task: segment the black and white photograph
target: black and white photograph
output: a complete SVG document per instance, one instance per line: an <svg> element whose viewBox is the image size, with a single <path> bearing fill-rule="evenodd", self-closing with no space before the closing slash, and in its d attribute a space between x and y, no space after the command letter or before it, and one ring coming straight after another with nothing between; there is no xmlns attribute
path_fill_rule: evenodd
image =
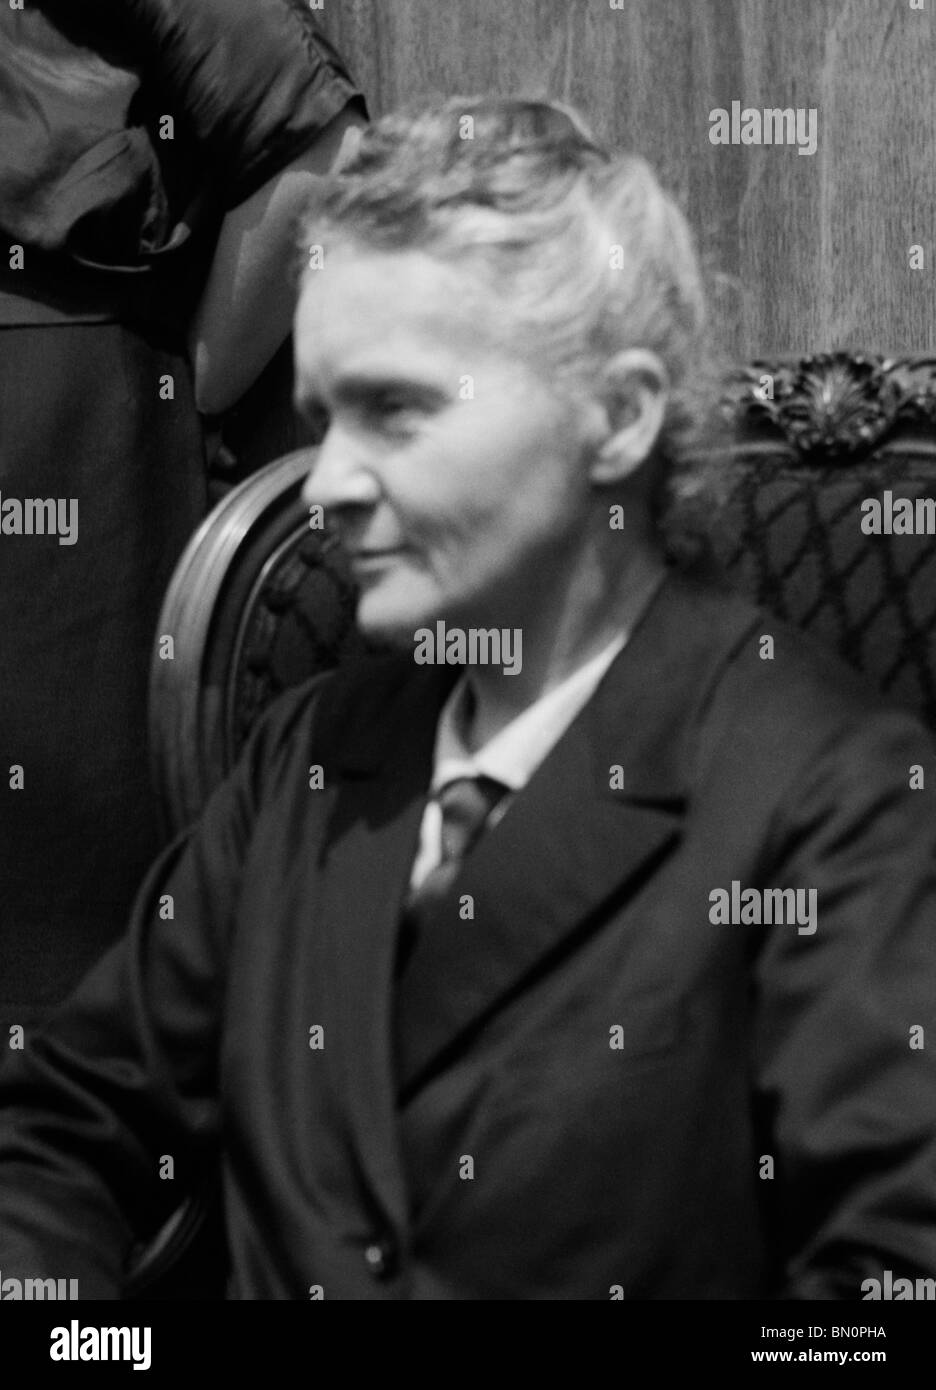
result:
<svg viewBox="0 0 936 1390"><path fill-rule="evenodd" d="M936 1275L936 0L0 0L0 1301L43 1305L3 1315L30 1367L119 1361L142 1371L194 1368L187 1327L215 1328L235 1359L248 1333L227 1302L608 1301L620 1329L677 1344L721 1327L723 1367L775 1362L902 1365L901 1342L928 1323ZM288 1319L301 1349L328 1310Z"/></svg>

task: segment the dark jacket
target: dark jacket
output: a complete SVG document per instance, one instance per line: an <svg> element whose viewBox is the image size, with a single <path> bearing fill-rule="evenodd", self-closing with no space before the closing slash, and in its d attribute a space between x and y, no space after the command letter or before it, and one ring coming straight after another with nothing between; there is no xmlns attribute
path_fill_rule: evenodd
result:
<svg viewBox="0 0 936 1390"><path fill-rule="evenodd" d="M195 831L161 858L140 894L129 935L3 1074L0 1152L0 1269L7 1275L79 1277L81 1297L117 1295L132 1236L157 1224L222 1143L232 1298L333 1298L542 1299L859 1297L862 1277L936 1273L936 1088L932 1047L911 1047L915 1025L932 1026L936 990L936 823L930 738L911 717L882 709L797 635L738 600L671 577L590 702L495 828L480 840L426 931L399 988L392 985L399 920L429 778L436 716L453 677L399 658L373 660L286 696L264 720L234 774L212 799ZM817 890L817 929L713 923L710 893L740 887ZM774 659L762 659L761 635L775 637ZM931 784L909 789L916 763Z"/></svg>

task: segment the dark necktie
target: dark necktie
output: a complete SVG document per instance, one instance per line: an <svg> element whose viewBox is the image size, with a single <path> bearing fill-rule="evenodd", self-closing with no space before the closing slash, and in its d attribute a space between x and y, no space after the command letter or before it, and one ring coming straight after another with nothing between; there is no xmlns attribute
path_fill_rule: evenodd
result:
<svg viewBox="0 0 936 1390"><path fill-rule="evenodd" d="M411 956L427 916L446 893L459 872L462 862L480 836L491 813L509 790L503 783L485 776L459 778L445 785L435 797L442 814L441 837L441 860L407 898L401 928L397 967L398 976L402 973Z"/></svg>

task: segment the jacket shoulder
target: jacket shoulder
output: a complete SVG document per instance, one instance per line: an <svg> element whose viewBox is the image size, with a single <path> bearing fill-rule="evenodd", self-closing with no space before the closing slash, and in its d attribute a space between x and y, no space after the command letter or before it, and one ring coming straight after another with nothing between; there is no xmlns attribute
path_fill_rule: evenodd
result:
<svg viewBox="0 0 936 1390"><path fill-rule="evenodd" d="M697 706L697 728L703 764L730 745L751 767L773 765L784 774L803 767L842 739L862 731L897 734L924 749L932 748L932 735L915 713L883 697L869 677L854 670L818 639L734 594L710 594L706 600L713 632L727 629L729 636Z"/></svg>
<svg viewBox="0 0 936 1390"><path fill-rule="evenodd" d="M272 760L285 749L293 749L298 741L335 747L337 741L366 729L378 728L397 714L414 681L414 667L411 655L393 654L376 654L352 658L331 670L313 677L279 695L262 714L248 740L249 747L255 756Z"/></svg>

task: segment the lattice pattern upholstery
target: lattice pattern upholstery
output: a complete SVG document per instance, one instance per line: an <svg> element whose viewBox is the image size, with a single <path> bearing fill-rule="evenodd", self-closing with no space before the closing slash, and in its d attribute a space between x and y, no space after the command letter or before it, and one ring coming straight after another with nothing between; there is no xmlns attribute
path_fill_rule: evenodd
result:
<svg viewBox="0 0 936 1390"><path fill-rule="evenodd" d="M717 562L739 589L782 618L811 633L872 680L886 696L915 710L936 730L936 534L867 535L862 529L865 499L907 498L936 497L936 362L890 362L838 354L787 364L757 364L739 373L726 390L723 407L734 441L712 473L722 473L722 500L699 521L699 506L686 519L707 537ZM769 383L773 399L764 399L764 386Z"/></svg>
<svg viewBox="0 0 936 1390"><path fill-rule="evenodd" d="M340 553L314 533L308 533L284 555L247 616L241 659L232 673L236 692L233 733L235 754L241 748L257 718L277 694L327 669L365 647L354 626L355 589L347 568L342 562Z"/></svg>
<svg viewBox="0 0 936 1390"><path fill-rule="evenodd" d="M862 501L891 490L906 498L936 494L936 458L929 467L889 458L834 471L795 468L785 458L767 455L741 469L724 508L713 521L711 539L716 558L738 588L782 618L812 633L856 668L869 676L887 696L916 710L936 729L936 536L869 536L860 531Z"/></svg>

